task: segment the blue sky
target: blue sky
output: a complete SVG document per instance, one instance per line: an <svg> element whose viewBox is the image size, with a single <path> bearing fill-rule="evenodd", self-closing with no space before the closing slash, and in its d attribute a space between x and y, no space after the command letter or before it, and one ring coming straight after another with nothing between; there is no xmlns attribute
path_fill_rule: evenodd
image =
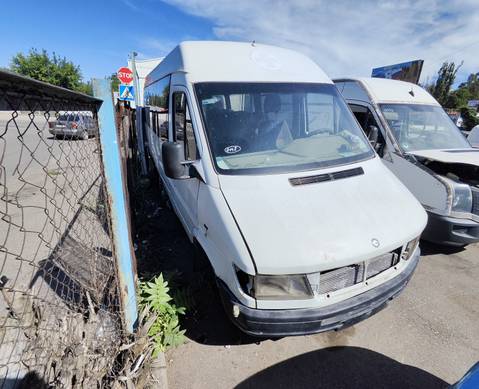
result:
<svg viewBox="0 0 479 389"><path fill-rule="evenodd" d="M479 72L479 2L475 0L365 0L359 2L352 0L296 0L292 1L258 0L94 0L74 1L48 0L41 1L4 1L0 18L0 66L7 66L12 56L18 52L26 52L32 47L54 51L80 65L85 78L102 77L125 65L128 53L135 50L144 58L163 56L181 40L206 39L251 40L297 49L310 56L332 77L347 75L369 76L372 67L418 59L425 59L422 81L432 79L444 60L465 61L457 80L462 81L470 72Z"/></svg>
<svg viewBox="0 0 479 389"><path fill-rule="evenodd" d="M7 1L3 3L0 18L0 66L8 66L13 55L19 52L26 52L31 48L45 49L66 57L79 65L85 78L102 77L116 71L117 68L126 64L128 53L135 50L143 57L155 57L164 55L179 41L186 39L214 39L211 22L204 18L186 14L174 6L153 0L137 1L93 0L71 1L58 0L42 1L26 0L21 2L15 1Z"/></svg>

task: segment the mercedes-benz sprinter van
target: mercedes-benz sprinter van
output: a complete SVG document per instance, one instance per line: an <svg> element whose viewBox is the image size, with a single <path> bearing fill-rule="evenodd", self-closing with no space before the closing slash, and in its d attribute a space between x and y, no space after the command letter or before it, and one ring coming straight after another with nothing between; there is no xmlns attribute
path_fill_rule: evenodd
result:
<svg viewBox="0 0 479 389"><path fill-rule="evenodd" d="M419 259L418 238L426 225L427 215L417 200L384 165L371 146L347 105L332 82L312 60L294 51L252 43L224 42L184 42L174 49L147 77L145 87L145 104L150 107L151 122L147 131L149 151L176 212L191 240L200 245L211 263L227 313L236 325L247 333L264 336L298 335L341 328L368 317L382 308L403 289L411 277Z"/></svg>
<svg viewBox="0 0 479 389"><path fill-rule="evenodd" d="M422 236L423 239L441 244L461 246L479 241L479 149L474 149L435 99L426 91L418 85L396 80L374 78L336 79L335 84L347 101L351 109L386 165L401 180L423 205L429 214L428 224Z"/></svg>

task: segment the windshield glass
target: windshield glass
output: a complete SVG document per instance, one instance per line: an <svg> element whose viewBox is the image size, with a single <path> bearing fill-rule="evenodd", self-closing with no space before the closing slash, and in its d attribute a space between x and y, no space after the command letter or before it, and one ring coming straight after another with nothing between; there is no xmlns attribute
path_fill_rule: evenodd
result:
<svg viewBox="0 0 479 389"><path fill-rule="evenodd" d="M212 154L217 170L224 174L249 174L303 170L355 162L375 155L365 137L334 85L323 84L275 83L200 83L195 86Z"/></svg>
<svg viewBox="0 0 479 389"><path fill-rule="evenodd" d="M381 110L391 129L397 141L405 151L410 151L440 149L458 149L471 147L466 139L441 107L437 106L412 104L381 104Z"/></svg>

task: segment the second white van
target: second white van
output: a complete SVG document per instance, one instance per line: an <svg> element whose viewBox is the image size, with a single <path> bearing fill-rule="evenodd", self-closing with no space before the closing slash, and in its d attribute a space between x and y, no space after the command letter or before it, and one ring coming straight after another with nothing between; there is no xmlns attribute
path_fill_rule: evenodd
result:
<svg viewBox="0 0 479 389"><path fill-rule="evenodd" d="M410 279L419 260L418 238L426 224L427 216L420 204L394 175L383 165L333 83L315 63L303 55L290 50L251 43L225 42L184 42L174 49L147 78L145 86L145 102L151 112L151 123L148 129L148 148L175 210L191 240L201 246L212 266L227 314L238 327L249 334L274 336L297 335L342 328L368 317L381 309L403 289Z"/></svg>
<svg viewBox="0 0 479 389"><path fill-rule="evenodd" d="M425 90L419 86L411 83L395 80L375 78L350 78L335 80L336 85L347 101L351 109L386 165L405 184L424 206L429 215L428 224L422 236L425 240L450 246L462 246L479 241L479 149L474 149L436 100Z"/></svg>

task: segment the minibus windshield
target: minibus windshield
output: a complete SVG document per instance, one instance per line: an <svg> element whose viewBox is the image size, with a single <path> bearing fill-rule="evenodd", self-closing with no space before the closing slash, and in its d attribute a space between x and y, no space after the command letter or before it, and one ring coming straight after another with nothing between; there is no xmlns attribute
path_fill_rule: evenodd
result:
<svg viewBox="0 0 479 389"><path fill-rule="evenodd" d="M196 83L195 89L213 158L217 171L223 174L258 174L304 170L350 163L373 157L374 153L367 139L334 85L326 84L282 83L215 83Z"/></svg>
<svg viewBox="0 0 479 389"><path fill-rule="evenodd" d="M452 149L471 148L470 144L441 107L429 105L409 104L380 104L381 110L395 138L401 147L406 151L411 151L441 149Z"/></svg>

